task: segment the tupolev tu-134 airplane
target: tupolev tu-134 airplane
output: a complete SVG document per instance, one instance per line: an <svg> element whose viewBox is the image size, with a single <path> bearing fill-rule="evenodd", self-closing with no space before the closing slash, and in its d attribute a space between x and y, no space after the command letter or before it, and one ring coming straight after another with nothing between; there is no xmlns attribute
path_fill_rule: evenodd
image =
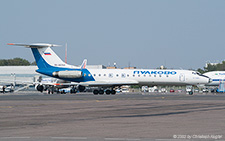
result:
<svg viewBox="0 0 225 141"><path fill-rule="evenodd" d="M115 87L125 85L146 85L150 86L159 85L191 85L206 84L210 82L210 78L199 73L195 71L187 70L171 70L149 69L85 69L86 61L79 67L67 64L61 60L51 48L52 47L59 46L54 44L45 44L41 43L33 44L22 44L10 43L7 45L23 46L31 49L37 64L38 68L36 72L52 77L72 82L69 86L74 86L72 91L76 91L73 89L78 89L81 93L85 88L86 86L93 87L99 87L92 92L95 94L116 94Z"/></svg>

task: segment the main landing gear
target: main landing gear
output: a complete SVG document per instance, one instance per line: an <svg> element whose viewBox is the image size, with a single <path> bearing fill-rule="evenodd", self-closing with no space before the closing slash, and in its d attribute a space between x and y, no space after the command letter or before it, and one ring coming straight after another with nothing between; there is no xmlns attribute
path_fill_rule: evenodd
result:
<svg viewBox="0 0 225 141"><path fill-rule="evenodd" d="M47 90L49 95L50 94L54 94L54 86L49 87Z"/></svg>
<svg viewBox="0 0 225 141"><path fill-rule="evenodd" d="M97 94L101 95L105 94L104 93L108 95L112 94L113 95L117 94L116 93L116 91L112 89L111 90L109 89L104 90L102 89L95 89L93 92L94 95L99 95Z"/></svg>

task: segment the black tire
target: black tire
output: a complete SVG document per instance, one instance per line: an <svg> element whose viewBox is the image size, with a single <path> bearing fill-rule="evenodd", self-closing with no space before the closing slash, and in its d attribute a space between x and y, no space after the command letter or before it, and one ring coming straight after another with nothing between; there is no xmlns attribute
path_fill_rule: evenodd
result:
<svg viewBox="0 0 225 141"><path fill-rule="evenodd" d="M110 90L106 90L105 92L107 95L111 94L111 91Z"/></svg>
<svg viewBox="0 0 225 141"><path fill-rule="evenodd" d="M99 90L99 94L102 95L104 94L104 90Z"/></svg>
<svg viewBox="0 0 225 141"><path fill-rule="evenodd" d="M93 92L94 95L98 95L99 93L99 91L95 89Z"/></svg>
<svg viewBox="0 0 225 141"><path fill-rule="evenodd" d="M193 95L193 92L191 91L190 90L189 95Z"/></svg>
<svg viewBox="0 0 225 141"><path fill-rule="evenodd" d="M112 95L115 95L116 93L115 89L114 91L113 89L111 92Z"/></svg>
<svg viewBox="0 0 225 141"><path fill-rule="evenodd" d="M72 88L70 91L70 94L76 94L76 89Z"/></svg>

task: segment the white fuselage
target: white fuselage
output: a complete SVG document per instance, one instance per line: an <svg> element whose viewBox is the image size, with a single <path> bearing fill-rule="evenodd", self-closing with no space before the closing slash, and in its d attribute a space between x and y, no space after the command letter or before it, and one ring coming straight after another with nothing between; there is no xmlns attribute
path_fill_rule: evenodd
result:
<svg viewBox="0 0 225 141"><path fill-rule="evenodd" d="M95 80L96 81L112 81L116 80L121 81L137 81L139 85L191 85L206 84L209 82L209 78L202 76L198 75L195 71L183 70L170 70L150 69L133 69L129 70L125 69L89 69L89 71Z"/></svg>
<svg viewBox="0 0 225 141"><path fill-rule="evenodd" d="M225 71L213 71L209 72L202 74L209 77L210 79L211 77L211 83L205 84L208 86L220 86L218 85L222 82L225 82Z"/></svg>

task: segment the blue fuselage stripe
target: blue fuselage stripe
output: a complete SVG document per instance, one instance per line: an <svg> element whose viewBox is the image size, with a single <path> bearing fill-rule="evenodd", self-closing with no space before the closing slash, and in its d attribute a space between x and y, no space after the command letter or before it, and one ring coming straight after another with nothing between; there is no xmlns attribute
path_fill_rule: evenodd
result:
<svg viewBox="0 0 225 141"><path fill-rule="evenodd" d="M225 81L225 79L212 79L212 81Z"/></svg>

